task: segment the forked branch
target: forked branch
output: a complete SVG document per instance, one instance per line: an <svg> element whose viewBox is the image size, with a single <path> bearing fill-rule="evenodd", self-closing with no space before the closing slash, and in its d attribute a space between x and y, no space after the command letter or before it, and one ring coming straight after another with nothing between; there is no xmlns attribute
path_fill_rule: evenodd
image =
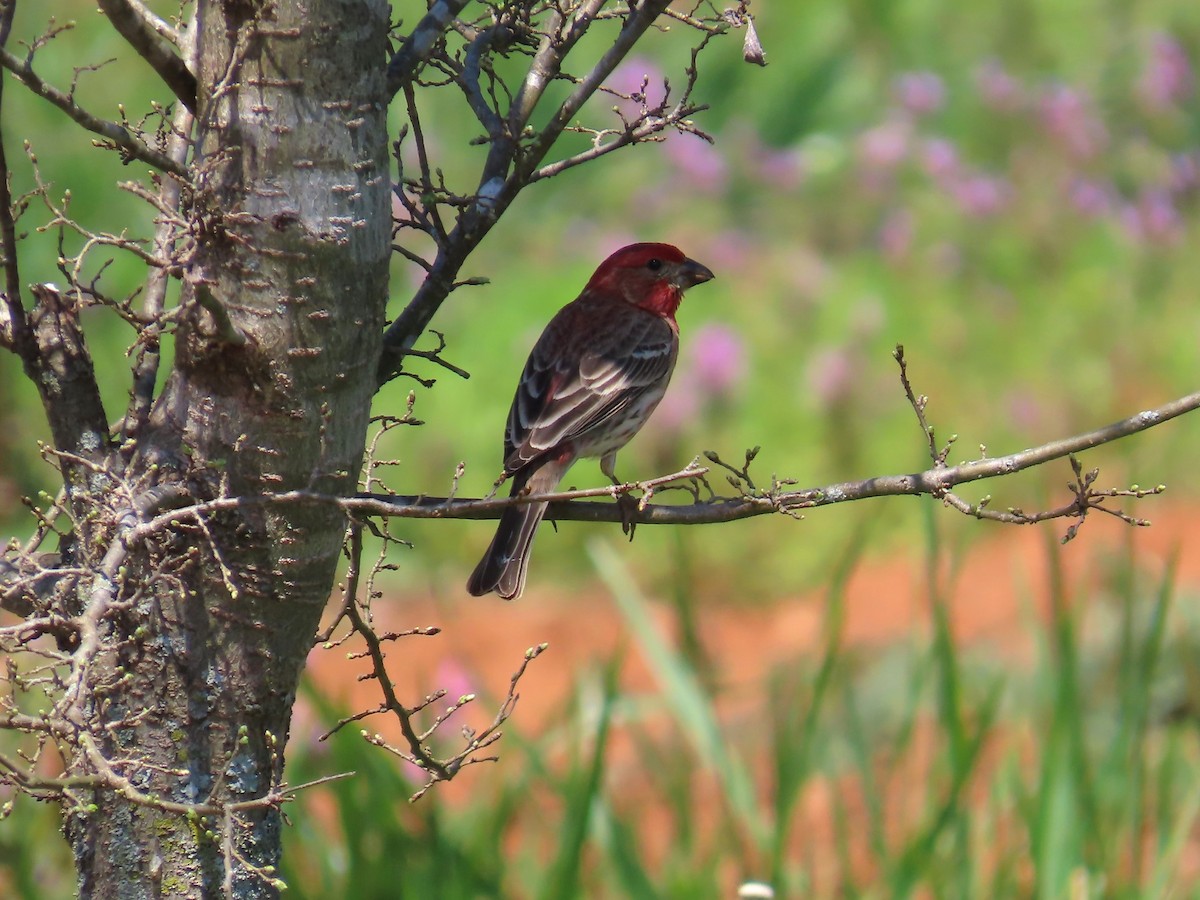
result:
<svg viewBox="0 0 1200 900"><path fill-rule="evenodd" d="M656 105L643 104L640 114L621 121L621 127L588 127L577 122L586 103L603 89L616 68L669 8L669 0L607 5L601 0L564 0L520 11L515 7L493 7L475 22L453 20L464 5L456 0L438 0L405 40L389 68L389 90L407 92L409 121L397 146L397 197L402 211L395 219L395 232L419 232L421 244L431 238L436 248L429 261L396 239L395 247L408 258L418 257L425 272L424 282L385 334L378 374L380 384L394 377L443 302L462 283L457 274L473 250L526 186L636 143L657 140L670 131L701 134L688 117L705 108L693 100L697 56L715 36L736 25L714 10L709 18L671 16L700 34L679 90ZM476 181L467 189L451 190L442 180L441 172L430 168L421 124L411 97L413 85L459 90L489 149ZM619 30L604 37L587 69L572 73L566 64L588 35L619 23ZM539 129L530 125L552 81L571 85L568 95L545 115ZM550 155L566 131L591 135L592 146L554 160ZM531 61L521 77L505 82L495 58L531 55ZM410 175L398 147L405 141L411 142L418 170ZM423 66L439 73L435 80L420 82ZM442 224L447 212L454 215L453 228Z"/></svg>

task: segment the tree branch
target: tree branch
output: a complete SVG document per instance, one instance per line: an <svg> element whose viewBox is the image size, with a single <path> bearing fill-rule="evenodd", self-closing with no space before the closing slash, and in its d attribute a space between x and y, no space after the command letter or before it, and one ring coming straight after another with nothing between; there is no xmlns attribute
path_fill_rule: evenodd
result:
<svg viewBox="0 0 1200 900"><path fill-rule="evenodd" d="M32 69L32 54L21 60L4 48L0 48L0 66L10 71L23 84L37 95L45 99L62 110L74 121L87 130L104 138L117 147L130 158L139 160L189 182L187 169L165 154L148 146L134 138L127 129L115 122L100 118L86 111L76 103L72 94L65 92L41 79Z"/></svg>
<svg viewBox="0 0 1200 900"><path fill-rule="evenodd" d="M154 69L166 85L191 113L196 113L197 81L184 60L172 49L179 39L171 40L172 29L137 0L97 0L99 8L139 55Z"/></svg>
<svg viewBox="0 0 1200 900"><path fill-rule="evenodd" d="M394 97L402 88L414 78L420 66L431 54L437 41L467 4L469 0L437 0L388 63L386 89L388 98Z"/></svg>
<svg viewBox="0 0 1200 900"><path fill-rule="evenodd" d="M42 284L30 287L38 302L29 319L33 340L36 344L36 357L29 363L31 376L38 388L56 448L60 453L59 462L68 486L77 487L88 482L89 466L101 467L109 445L109 427L96 379L92 360L79 322L79 312L54 286Z"/></svg>
<svg viewBox="0 0 1200 900"><path fill-rule="evenodd" d="M166 267L149 267L143 301L143 317L147 324L139 334L137 357L133 370L133 380L129 403L121 428L123 440L128 440L140 433L149 416L154 397L160 362L160 339L165 326L163 320L169 277ZM153 255L165 260L176 259L179 223L176 219L182 195L181 183L175 179L162 179L156 203L160 210L154 241ZM193 125L193 114L185 109L177 109L167 150L170 157L184 166L190 147L189 135Z"/></svg>
<svg viewBox="0 0 1200 900"><path fill-rule="evenodd" d="M669 0L644 0L640 7L630 15L617 38L587 75L577 83L576 88L560 106L538 137L522 156L519 172L521 179L528 179L562 133L571 123L580 110L617 66L628 54L646 31L669 4Z"/></svg>
<svg viewBox="0 0 1200 900"><path fill-rule="evenodd" d="M769 489L731 497L715 497L685 505L643 504L631 518L637 524L699 525L735 521L775 512L791 512L870 498L930 495L945 500L951 488L961 484L1006 476L1138 433L1200 408L1200 391L1150 410L1143 411L1102 428L996 458L982 459L954 466L939 466L917 473L882 476L798 490L782 490L778 484ZM623 522L622 511L617 504L596 502L588 498L640 491L670 481L702 477L709 470L691 466L663 479L610 487L507 498L459 499L422 496L362 495L342 502L346 510L357 514L419 518L496 519L509 504L549 501L548 518L565 521ZM990 515L984 504L960 510L971 515L1022 524L1045 520L1047 514L1026 514L1019 511ZM1077 511L1077 503L1057 511L1061 517ZM1092 497L1117 496L1123 492L1100 492ZM1130 492L1136 494L1158 493L1154 490Z"/></svg>
<svg viewBox="0 0 1200 900"><path fill-rule="evenodd" d="M12 202L10 171L2 138L0 133L0 252L4 269L4 292L0 302L0 345L28 358L30 347L27 322L21 296L21 282L18 263L16 230ZM15 0L5 0L0 6L0 50L6 45L11 29L12 18L15 11ZM0 109L3 101L3 80L0 78Z"/></svg>
<svg viewBox="0 0 1200 900"><path fill-rule="evenodd" d="M646 0L630 12L618 36L586 76L577 80L575 89L553 114L549 122L533 141L519 150L515 138L509 135L494 143L486 160L473 202L463 208L451 233L439 243L438 253L422 285L406 307L386 331L377 375L381 385L397 373L404 355L417 340L454 287L455 278L462 264L534 175L545 156L582 107L667 6L670 0ZM582 11L577 12L565 46L545 38L534 67L543 72L536 84L523 85L509 117L510 122L519 122L530 113L550 76L560 68L567 49L575 44L594 20L599 4L593 1ZM541 59L552 50L553 59Z"/></svg>
<svg viewBox="0 0 1200 900"><path fill-rule="evenodd" d="M940 465L918 473L877 477L797 490L785 490L778 480L766 491L752 487L738 496L699 496L710 470L695 460L678 472L645 481L612 486L514 497L467 499L370 493L347 498L301 490L248 497L224 497L192 505L180 505L179 499L150 492L135 503L143 520L113 536L128 548L187 521L197 522L217 513L265 505L315 502L335 505L348 515L359 517L496 520L509 505L540 501L549 502L548 518L560 521L613 522L625 524L700 525L735 521L773 513L796 514L801 510L878 497L931 495L969 516L1014 524L1031 524L1053 518L1075 517L1081 521L1090 510L1110 513L1132 524L1149 524L1102 505L1106 498L1126 496L1138 499L1165 489L1092 490L1097 472L1083 473L1073 455L1138 433L1200 408L1200 391L1094 430L1007 455L950 466ZM972 506L950 492L957 485L1009 475L1064 457L1070 457L1075 475L1074 500L1058 508L1036 513L988 510L986 499ZM23 615L39 606L36 600L51 591L68 570L0 564L0 607ZM649 502L656 492L682 484L694 497L692 504L657 504ZM637 492L642 496L635 509L594 498L612 498ZM710 460L734 473L733 481L746 483L745 469L733 468L712 454ZM1078 528L1078 521L1065 536L1070 539Z"/></svg>

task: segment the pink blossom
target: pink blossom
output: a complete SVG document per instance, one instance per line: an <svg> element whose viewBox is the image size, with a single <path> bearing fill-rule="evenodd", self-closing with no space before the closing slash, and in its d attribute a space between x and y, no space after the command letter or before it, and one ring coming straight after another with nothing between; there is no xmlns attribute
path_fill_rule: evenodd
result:
<svg viewBox="0 0 1200 900"><path fill-rule="evenodd" d="M1010 191L1007 182L999 177L985 174L970 174L957 179L951 187L952 194L963 212L974 217L983 218L992 216L1001 211L1007 202Z"/></svg>
<svg viewBox="0 0 1200 900"><path fill-rule="evenodd" d="M1170 188L1173 194L1184 195L1193 193L1200 189L1200 153L1193 151L1173 155L1171 162Z"/></svg>
<svg viewBox="0 0 1200 900"><path fill-rule="evenodd" d="M910 147L912 126L908 122L900 119L889 119L861 133L858 139L858 155L864 166L870 170L888 172L895 169L906 157Z"/></svg>
<svg viewBox="0 0 1200 900"><path fill-rule="evenodd" d="M1013 112L1020 108L1023 102L1022 89L1018 82L1007 72L999 61L990 58L976 69L975 76L976 87L986 105L998 111Z"/></svg>
<svg viewBox="0 0 1200 900"><path fill-rule="evenodd" d="M935 137L924 141L921 146L920 156L921 164L927 175L940 184L945 185L960 173L960 163L957 149L953 143L945 138Z"/></svg>
<svg viewBox="0 0 1200 900"><path fill-rule="evenodd" d="M705 243L702 258L718 273L731 272L751 264L756 257L756 246L750 233L740 229L730 228L717 233Z"/></svg>
<svg viewBox="0 0 1200 900"><path fill-rule="evenodd" d="M914 229L913 215L908 209L901 209L893 212L886 217L880 228L878 238L881 251L886 259L894 263L902 261L909 255L913 243Z"/></svg>
<svg viewBox="0 0 1200 900"><path fill-rule="evenodd" d="M719 191L724 188L728 178L728 165L724 157L716 147L698 136L687 134L674 134L666 141L665 151L668 158L675 165L677 172L695 187L711 192Z"/></svg>
<svg viewBox="0 0 1200 900"><path fill-rule="evenodd" d="M1138 80L1137 93L1152 110L1161 111L1176 107L1191 95L1194 85L1194 73L1186 51L1180 43L1168 34L1160 33L1153 37L1149 58Z"/></svg>
<svg viewBox="0 0 1200 900"><path fill-rule="evenodd" d="M743 382L746 374L746 354L744 341L734 330L722 324L710 323L702 326L693 333L688 346L692 379L704 393L717 396L728 396L736 392Z"/></svg>
<svg viewBox="0 0 1200 900"><path fill-rule="evenodd" d="M797 148L777 149L763 146L752 155L755 171L761 181L780 190L794 189L800 185L804 174L803 156Z"/></svg>
<svg viewBox="0 0 1200 900"><path fill-rule="evenodd" d="M1175 245L1183 238L1183 221L1168 192L1161 188L1149 188L1142 191L1135 202L1126 204L1121 211L1121 220L1130 236L1136 240L1149 244Z"/></svg>
<svg viewBox="0 0 1200 900"><path fill-rule="evenodd" d="M1113 189L1100 181L1079 177L1072 181L1068 189L1069 201L1076 211L1085 217L1092 218L1100 217L1110 212L1113 205Z"/></svg>
<svg viewBox="0 0 1200 900"><path fill-rule="evenodd" d="M1095 113L1090 96L1085 92L1061 83L1050 85L1039 101L1039 116L1044 128L1062 147L1069 156L1079 160L1087 160L1093 158L1105 149L1108 141L1108 132L1104 124Z"/></svg>
<svg viewBox="0 0 1200 900"><path fill-rule="evenodd" d="M1026 389L1017 388L1010 391L1005 399L1005 405L1008 411L1007 418L1010 423L1023 430L1032 430L1043 425L1044 411L1041 403L1039 394Z"/></svg>
<svg viewBox="0 0 1200 900"><path fill-rule="evenodd" d="M945 103L946 89L943 81L938 75L927 71L901 73L893 80L892 89L897 100L904 109L918 117L927 116L940 110Z"/></svg>
<svg viewBox="0 0 1200 900"><path fill-rule="evenodd" d="M842 346L819 348L810 359L806 372L806 380L808 389L820 408L825 409L839 405L848 399L856 380L857 371L854 358L849 348Z"/></svg>
<svg viewBox="0 0 1200 900"><path fill-rule="evenodd" d="M708 323L697 328L689 337L683 357L669 388L652 421L655 431L665 434L677 434L683 432L697 420L713 402L734 396L745 380L747 366L744 340L732 329L724 324Z"/></svg>
<svg viewBox="0 0 1200 900"><path fill-rule="evenodd" d="M446 699L451 703L455 702L462 696L475 693L475 678L459 660L447 657L440 660L436 667L434 681L442 689L446 691Z"/></svg>

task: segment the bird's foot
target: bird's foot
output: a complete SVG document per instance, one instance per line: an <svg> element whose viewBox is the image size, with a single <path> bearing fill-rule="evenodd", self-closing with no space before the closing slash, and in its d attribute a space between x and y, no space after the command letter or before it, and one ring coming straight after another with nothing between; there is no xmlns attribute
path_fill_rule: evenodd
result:
<svg viewBox="0 0 1200 900"><path fill-rule="evenodd" d="M627 493L617 493L614 497L621 514L622 531L632 542L637 522L637 518L640 508L640 503L636 498Z"/></svg>

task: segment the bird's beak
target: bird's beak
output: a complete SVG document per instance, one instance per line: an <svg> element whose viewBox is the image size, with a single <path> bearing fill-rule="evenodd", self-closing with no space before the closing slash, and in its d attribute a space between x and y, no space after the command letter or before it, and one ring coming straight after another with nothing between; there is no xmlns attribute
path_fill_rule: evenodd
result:
<svg viewBox="0 0 1200 900"><path fill-rule="evenodd" d="M711 280L715 277L713 272L701 263L689 258L685 258L678 268L676 273L675 282L680 289L685 289Z"/></svg>

